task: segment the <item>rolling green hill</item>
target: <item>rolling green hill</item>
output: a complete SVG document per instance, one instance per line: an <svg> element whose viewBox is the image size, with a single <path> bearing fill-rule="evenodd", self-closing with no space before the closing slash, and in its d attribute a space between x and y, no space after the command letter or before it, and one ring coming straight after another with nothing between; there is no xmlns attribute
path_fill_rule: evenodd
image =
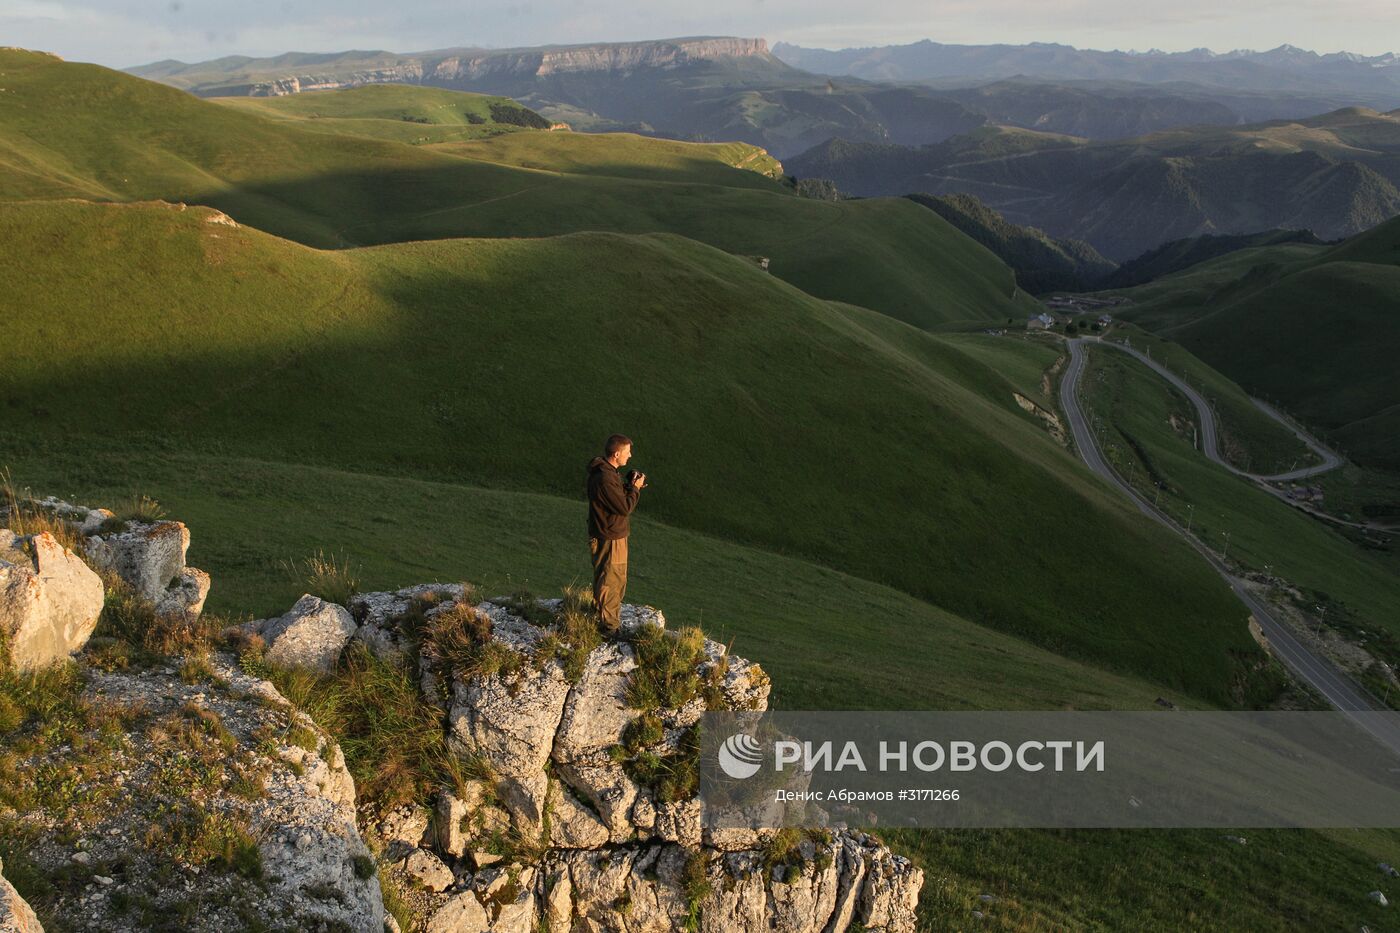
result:
<svg viewBox="0 0 1400 933"><path fill-rule="evenodd" d="M581 461L605 423L641 421L657 405L698 423L637 431L640 459L656 480L636 521L632 593L664 607L673 625L699 624L772 672L778 708L1148 708L1159 695L1190 709L1209 704L1215 676L1243 676L1254 653L1228 596L1220 606L1194 558L1138 517L1003 403L1009 385L1026 386L1053 349L962 334L939 339L861 310L823 305L712 250L670 238L587 235L540 242L410 244L324 253L221 222L202 208L48 202L0 207L5 241L32 244L0 265L23 292L0 299L7 320L25 320L24 342L7 343L0 375L0 447L19 481L85 501L111 501L138 490L154 495L195 530L190 560L215 574L211 608L232 614L281 611L303 588L281 565L323 547L356 563L368 588L466 576L494 589L548 592L585 576L577 486ZM943 880L926 888L919 915L928 929L952 928L991 891L1005 926L1168 928L1186 922L1263 928L1384 919L1350 891L1395 850L1392 835L1251 830L1244 854L1217 832L987 831L889 832L889 841ZM847 491L854 475L869 491L839 537L879 529L910 557L875 571L987 577L992 585L1053 602L1064 592L1123 594L1126 610L1101 602L1083 622L1034 634L1054 652L785 548L747 546L677 524L689 496L714 509L766 509L769 496L791 501L799 481ZM630 352L664 352L672 377L692 367L699 381L596 367L578 329L611 318L609 299L617 287L646 295L664 289L674 311L623 322ZM531 409L553 402L550 379L573 370L605 404L562 426L557 412L539 413L570 449L550 449L522 425ZM543 295L526 297L499 250L556 258L579 240L596 241ZM899 471L934 488L937 548L917 549L919 500L888 506L880 477ZM728 444L712 460L734 460L718 494L671 444L690 432ZM795 454L807 462L771 473L766 438L783 415L814 427ZM903 461L879 445L882 411L943 400L927 419L911 419ZM1023 478L977 456L993 431L1039 467ZM944 570L948 550L971 547L986 524L1017 553L981 555ZM919 422L957 422L957 406L970 409L954 443L929 447ZM421 462L433 447L465 481L423 480ZM373 344L326 356L325 328ZM709 341L694 323L724 312L733 325ZM521 489L545 485L557 459L561 495ZM1001 488L983 496L969 481L979 471ZM825 389L838 353L852 372ZM726 308L724 282L753 297ZM26 392L14 394L11 364L22 361ZM757 335L764 346L749 366L740 355ZM1143 663L1148 679L1104 670ZM1221 665L1220 653L1237 652L1244 666ZM952 501L965 488L982 502Z"/></svg>
<svg viewBox="0 0 1400 933"><path fill-rule="evenodd" d="M1238 250L1289 243L1322 246L1322 242L1308 230L1270 230L1256 233L1230 236L1205 235L1167 242L1125 263L1099 281L1098 287L1102 289L1126 288L1143 284Z"/></svg>
<svg viewBox="0 0 1400 933"><path fill-rule="evenodd" d="M160 199L213 205L245 223L312 245L333 247L459 236L536 237L587 230L677 233L740 255L768 257L772 273L817 296L857 303L921 325L1020 314L1026 302L1013 300L1014 277L995 257L928 211L901 199L827 203L796 197L790 188L761 174L772 167L757 153L744 169L727 169L744 184L715 185L712 167L688 180L675 155L649 178L645 165L627 156L616 176L597 171L598 157L636 143L597 143L572 134L547 134L559 170L524 168L390 141L304 131L289 120L263 118L97 66L71 64L34 52L0 51L8 91L0 97L0 200L73 196L104 200ZM731 158L732 146L692 149L691 161ZM595 169L573 175L567 168L591 160ZM509 143L505 143L490 158L508 159ZM558 154L574 147L581 153L571 159Z"/></svg>
<svg viewBox="0 0 1400 933"><path fill-rule="evenodd" d="M1091 246L1081 241L1056 239L1035 228L1014 225L971 195L933 196L914 194L908 196L911 200L934 211L997 255L1015 271L1020 286L1035 294L1057 291L1086 291L1114 270L1114 264L1104 258Z"/></svg>
<svg viewBox="0 0 1400 933"><path fill-rule="evenodd" d="M1363 641L1384 661L1400 664L1400 561L1393 552L1366 549L1336 527L1315 520L1258 489L1253 482L1227 473L1201 456L1190 430L1182 426L1195 421L1192 406L1145 366L1122 353L1104 348L1092 348L1085 399L1089 409L1108 426L1109 456L1144 495L1155 497L1160 507L1185 526L1189 511L1193 532L1217 552L1227 545L1230 558L1245 569L1280 577L1312 603L1327 602L1331 624ZM1163 484L1159 497L1148 476Z"/></svg>
<svg viewBox="0 0 1400 933"><path fill-rule="evenodd" d="M542 239L443 240L324 252L222 222L206 209L146 204L100 206L76 202L9 204L0 215L6 241L31 245L3 259L11 342L0 386L15 431L145 438L194 450L573 497L589 450L620 425L638 438L638 459L657 480L646 514L682 528L813 560L899 589L967 618L1053 650L1223 703L1253 650L1236 603L1197 558L1092 477L1016 406L1009 383L981 362L886 315L815 300L743 260L675 236L588 234ZM1078 574L1107 546L1116 554L1114 574Z"/></svg>
<svg viewBox="0 0 1400 933"><path fill-rule="evenodd" d="M1337 239L1368 229L1400 212L1400 116L1354 107L1312 117L1229 127L1189 126L1120 140L1077 140L1071 137L993 127L922 148L856 142L825 145L784 161L794 175L830 177L844 191L863 196L906 194L973 194L1014 223L1038 227L1052 236L1084 240L1114 261L1125 261L1167 241L1209 234L1245 234L1273 228L1308 229L1323 239Z"/></svg>
<svg viewBox="0 0 1400 933"><path fill-rule="evenodd" d="M1400 350L1400 322L1394 310L1400 306L1400 222L1399 218L1333 247L1286 245L1243 250L1125 292L1136 303L1121 314L1181 343L1254 394L1279 401L1287 410L1321 431L1360 464L1393 471L1400 468L1400 385L1394 361Z"/></svg>
<svg viewBox="0 0 1400 933"><path fill-rule="evenodd" d="M550 122L507 97L389 84L375 84L349 88L337 93L298 95L264 98L216 98L223 105L264 116L296 121L300 128L321 132L348 134L419 144L479 139L523 129L548 129Z"/></svg>

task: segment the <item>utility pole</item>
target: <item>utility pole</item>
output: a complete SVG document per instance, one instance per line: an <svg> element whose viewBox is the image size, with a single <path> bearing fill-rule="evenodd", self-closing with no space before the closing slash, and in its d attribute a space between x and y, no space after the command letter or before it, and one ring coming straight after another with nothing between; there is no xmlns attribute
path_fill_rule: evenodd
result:
<svg viewBox="0 0 1400 933"><path fill-rule="evenodd" d="M1320 612L1317 635L1321 636L1323 626L1325 622L1325 615L1327 610L1327 606L1316 606L1315 608Z"/></svg>
<svg viewBox="0 0 1400 933"><path fill-rule="evenodd" d="M1194 504L1190 504L1188 507L1188 523L1186 531L1189 536L1192 524L1194 516Z"/></svg>
<svg viewBox="0 0 1400 933"><path fill-rule="evenodd" d="M1228 547L1230 536L1230 531L1225 531L1221 533L1225 539L1225 543L1221 553L1222 562L1227 559Z"/></svg>
<svg viewBox="0 0 1400 933"><path fill-rule="evenodd" d="M1161 482L1155 482L1156 492L1154 496L1154 508L1158 506L1160 501L1161 487Z"/></svg>

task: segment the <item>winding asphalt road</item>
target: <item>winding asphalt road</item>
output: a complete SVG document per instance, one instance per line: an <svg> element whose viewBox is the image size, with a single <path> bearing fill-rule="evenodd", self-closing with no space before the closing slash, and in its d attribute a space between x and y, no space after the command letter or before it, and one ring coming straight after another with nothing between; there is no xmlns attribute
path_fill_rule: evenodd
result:
<svg viewBox="0 0 1400 933"><path fill-rule="evenodd" d="M1323 460L1320 464L1273 475L1257 474L1238 469L1225 460L1219 452L1219 430L1213 411L1202 395L1178 375L1146 354L1120 343L1094 338L1080 338L1094 341L1103 346L1111 347L1134 356L1169 382L1187 396L1197 410L1201 426L1202 450L1209 459L1237 475L1260 481L1277 482L1303 478L1331 470L1341 465L1342 461L1338 455L1301 430L1274 408L1256 399L1252 401L1261 411L1284 426Z"/></svg>
<svg viewBox="0 0 1400 933"><path fill-rule="evenodd" d="M1200 425L1201 447L1207 458L1234 474L1254 481L1260 489L1287 505L1328 523L1360 529L1392 533L1395 529L1386 525L1345 520L1316 509L1307 503L1290 498L1286 492L1271 484L1299 479L1329 471L1343 464L1341 457L1314 438L1271 406L1257 399L1250 399L1262 412L1277 421L1321 458L1320 464L1272 475L1263 475L1240 470L1225 460L1219 451L1219 428L1213 410L1202 395L1178 375L1140 351L1116 342L1090 337L1077 339L1088 341L1132 355L1161 376L1184 394L1196 409Z"/></svg>
<svg viewBox="0 0 1400 933"><path fill-rule="evenodd" d="M1253 595L1218 556L1120 478L1104 458L1078 401L1078 390L1087 357L1083 349L1086 338L1067 339L1070 359L1061 381L1059 397L1077 448L1088 466L1127 495L1144 514L1181 535L1216 571L1259 623L1274 654L1337 709L1347 714L1360 726L1400 755L1400 716L1393 713L1378 715L1385 708L1349 677L1303 643Z"/></svg>

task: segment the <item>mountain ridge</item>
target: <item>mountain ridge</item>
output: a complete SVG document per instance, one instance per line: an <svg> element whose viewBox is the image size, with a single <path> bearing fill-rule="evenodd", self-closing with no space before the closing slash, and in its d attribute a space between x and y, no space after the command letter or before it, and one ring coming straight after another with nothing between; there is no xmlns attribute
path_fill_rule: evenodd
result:
<svg viewBox="0 0 1400 933"><path fill-rule="evenodd" d="M830 178L842 190L858 196L972 193L1015 224L1037 227L1056 237L1084 240L1115 262L1131 259L1165 241L1207 234L1244 234L1272 228L1308 228L1326 240L1356 234L1400 212L1400 119L1370 110L1347 108L1305 119L1272 121L1235 127L1188 127L1117 140L1088 140L1009 127L988 127L923 148L847 141L830 142L783 161L795 175Z"/></svg>
<svg viewBox="0 0 1400 933"><path fill-rule="evenodd" d="M1285 45L1268 51L1236 50L1220 54L1205 48L1179 52L1082 49L1058 43L1003 44L945 44L926 39L915 43L834 50L808 48L784 42L774 44L773 54L796 67L823 74L843 74L870 80L936 82L956 78L1005 78L1017 73L1052 79L1111 78L1157 83L1178 80L1201 84L1255 90L1347 90L1400 99L1400 58L1393 52L1369 57L1345 52L1322 54Z"/></svg>
<svg viewBox="0 0 1400 933"><path fill-rule="evenodd" d="M670 68L692 62L731 57L771 58L765 39L732 37L689 37L614 43L597 43L494 49L466 46L401 53L380 50L327 53L291 52L264 58L233 56L195 64L169 60L124 69L128 74L157 79L208 96L222 96L219 92L242 88L251 96L267 96L390 80L412 83L464 81L489 75L542 76L578 72L607 72L642 67ZM227 65L244 66L236 75L247 79L219 87L198 90L192 76ZM348 63L357 65L349 74L313 72L269 77L271 70ZM364 67L383 60L384 68Z"/></svg>

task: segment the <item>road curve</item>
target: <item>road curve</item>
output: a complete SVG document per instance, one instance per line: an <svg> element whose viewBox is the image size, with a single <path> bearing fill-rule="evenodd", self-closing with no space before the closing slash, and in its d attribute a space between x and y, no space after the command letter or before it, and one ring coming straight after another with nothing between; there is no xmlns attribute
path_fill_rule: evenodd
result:
<svg viewBox="0 0 1400 933"><path fill-rule="evenodd" d="M1096 341L1100 345L1110 347L1133 356L1152 369L1186 395L1196 409L1201 426L1201 448L1209 459L1237 475L1262 482L1278 482L1302 478L1334 469L1342 463L1340 456L1309 435L1271 406L1256 399L1251 400L1263 413L1277 421L1292 433L1323 460L1321 464L1273 475L1254 474L1237 468L1225 460L1219 453L1219 431L1214 412L1201 394L1178 375L1146 354L1123 344L1096 338L1079 338Z"/></svg>
<svg viewBox="0 0 1400 933"><path fill-rule="evenodd" d="M1343 463L1340 456L1325 446L1272 406L1259 399L1252 398L1251 401L1263 412L1291 431L1297 439L1301 441L1323 460L1321 464L1260 478L1269 481L1278 482L1304 478L1334 469Z"/></svg>
<svg viewBox="0 0 1400 933"><path fill-rule="evenodd" d="M1386 709L1349 677L1305 645L1258 600L1251 594L1220 558L1120 478L1104 459L1078 401L1078 389L1087 358L1082 348L1087 338L1067 339L1070 358L1060 384L1059 399L1069 425L1076 447L1088 466L1127 495L1142 512L1182 536L1216 571L1259 623L1274 654L1337 709L1349 715L1362 728L1400 755L1400 717L1373 715Z"/></svg>
<svg viewBox="0 0 1400 933"><path fill-rule="evenodd" d="M1324 460L1321 464L1273 475L1254 474L1237 468L1223 458L1218 451L1218 426L1212 409L1201 395L1180 377L1145 354L1119 343L1091 337L1078 339L1095 341L1099 345L1113 348L1134 356L1185 394L1196 410L1201 426L1201 447L1207 458L1235 475L1254 481L1258 488L1292 508L1331 524L1384 533L1394 533L1395 527L1374 523L1349 521L1327 513L1305 502L1294 499L1273 483L1295 480L1328 471L1342 464L1341 458L1269 405L1257 399L1250 399L1263 412L1280 423Z"/></svg>

